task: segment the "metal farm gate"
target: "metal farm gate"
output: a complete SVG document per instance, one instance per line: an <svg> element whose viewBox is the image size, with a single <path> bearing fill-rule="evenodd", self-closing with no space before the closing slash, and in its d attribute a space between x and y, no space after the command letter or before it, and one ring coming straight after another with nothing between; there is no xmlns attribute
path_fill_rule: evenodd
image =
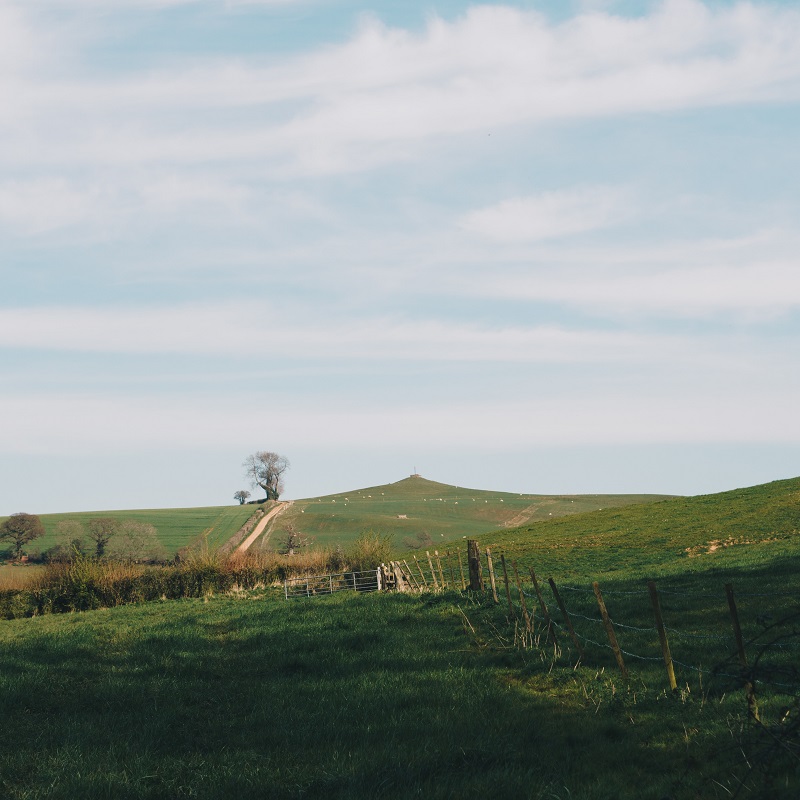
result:
<svg viewBox="0 0 800 800"><path fill-rule="evenodd" d="M381 569L367 571L339 573L323 575L295 577L286 579L284 583L285 598L287 599L331 594L342 591L373 592L382 589Z"/></svg>

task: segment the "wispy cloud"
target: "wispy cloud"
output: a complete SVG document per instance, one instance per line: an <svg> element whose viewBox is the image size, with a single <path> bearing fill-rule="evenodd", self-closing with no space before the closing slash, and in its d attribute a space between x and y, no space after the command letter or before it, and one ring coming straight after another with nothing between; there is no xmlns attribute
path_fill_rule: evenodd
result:
<svg viewBox="0 0 800 800"><path fill-rule="evenodd" d="M339 361L366 359L387 363L401 361L588 363L628 361L649 362L654 350L677 358L689 345L678 338L599 330L573 330L556 326L494 326L432 320L407 320L392 318L362 318L356 321L327 319L297 323L294 312L239 303L227 305L113 309L83 308L37 308L0 310L0 347L61 352L137 354L180 354L253 356L259 352L258 342L272 342L281 359L334 359Z"/></svg>
<svg viewBox="0 0 800 800"><path fill-rule="evenodd" d="M511 198L492 206L471 212L462 219L460 226L494 240L515 242L535 241L609 227L632 215L631 204L621 189L603 187L587 187L549 192L534 196Z"/></svg>
<svg viewBox="0 0 800 800"><path fill-rule="evenodd" d="M489 406L469 401L419 404L384 404L379 408L358 401L314 403L266 395L253 398L105 395L75 393L7 395L0 397L0 432L6 452L98 452L143 451L173 447L252 446L253 430L260 430L268 413L273 436L297 447L327 448L380 442L382 446L462 447L467 435L472 448L530 448L538 445L662 443L669 442L761 442L800 443L800 427L790 398L777 399L770 390L753 385L730 394L731 384L692 392L596 389L590 393L553 392L516 401L499 398Z"/></svg>
<svg viewBox="0 0 800 800"><path fill-rule="evenodd" d="M6 107L16 126L6 132L5 158L17 164L71 161L129 165L165 160L182 163L266 158L309 173L350 170L407 157L432 138L529 123L731 104L793 101L800 97L800 11L744 4L712 9L695 0L668 0L643 18L632 19L594 12L557 25L536 14L502 6L475 6L452 23L434 17L419 35L367 20L349 42L315 50L276 66L241 58L142 71L143 75L99 81L61 75L13 84L7 90ZM193 111L239 107L259 110L242 120L193 116ZM180 108L185 122L176 130L171 123Z"/></svg>
<svg viewBox="0 0 800 800"><path fill-rule="evenodd" d="M682 269L659 270L652 273L596 275L586 272L578 276L548 275L531 278L499 277L487 290L490 294L551 302L559 305L594 308L601 314L629 313L697 317L723 312L743 313L758 318L800 309L800 261L755 263L745 267L713 266Z"/></svg>

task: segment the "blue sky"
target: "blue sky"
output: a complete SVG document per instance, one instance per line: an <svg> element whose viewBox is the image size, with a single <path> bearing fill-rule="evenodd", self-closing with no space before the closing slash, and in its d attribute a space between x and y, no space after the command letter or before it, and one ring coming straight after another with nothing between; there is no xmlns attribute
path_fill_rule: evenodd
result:
<svg viewBox="0 0 800 800"><path fill-rule="evenodd" d="M224 504L245 484L241 462L252 451L269 448L290 457L286 496L299 497L398 480L415 470L446 483L523 492L711 492L799 474L800 166L800 10L791 2L400 2L369 3L305 0L0 0L0 513Z"/></svg>

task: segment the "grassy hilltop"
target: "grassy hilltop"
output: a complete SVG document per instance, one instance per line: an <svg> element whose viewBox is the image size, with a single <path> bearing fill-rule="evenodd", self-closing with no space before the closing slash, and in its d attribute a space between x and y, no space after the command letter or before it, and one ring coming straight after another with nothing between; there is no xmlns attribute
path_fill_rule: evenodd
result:
<svg viewBox="0 0 800 800"><path fill-rule="evenodd" d="M393 534L396 548L407 549L420 536L429 536L434 545L483 533L499 528L599 509L653 501L665 497L657 495L554 495L521 494L464 488L437 482L415 475L394 483L295 501L281 517L277 529L291 523L302 533L312 538L317 547L349 543L365 531ZM279 535L274 534L260 545L268 548L276 546Z"/></svg>

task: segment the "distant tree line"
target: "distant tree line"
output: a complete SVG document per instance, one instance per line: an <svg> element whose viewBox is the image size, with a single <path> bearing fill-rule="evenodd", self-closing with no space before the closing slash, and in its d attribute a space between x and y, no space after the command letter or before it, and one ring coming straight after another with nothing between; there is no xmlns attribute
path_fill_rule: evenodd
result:
<svg viewBox="0 0 800 800"><path fill-rule="evenodd" d="M114 559L133 563L160 561L166 559L166 553L157 536L157 530L152 524L130 519L126 520L109 517L94 517L84 523L76 519L60 520L56 526L56 543L41 554L44 561L69 561L77 555L94 557L100 559L110 557ZM45 529L38 515L20 513L10 516L0 527L0 541L11 542L14 559L20 560L27 545L44 535Z"/></svg>

